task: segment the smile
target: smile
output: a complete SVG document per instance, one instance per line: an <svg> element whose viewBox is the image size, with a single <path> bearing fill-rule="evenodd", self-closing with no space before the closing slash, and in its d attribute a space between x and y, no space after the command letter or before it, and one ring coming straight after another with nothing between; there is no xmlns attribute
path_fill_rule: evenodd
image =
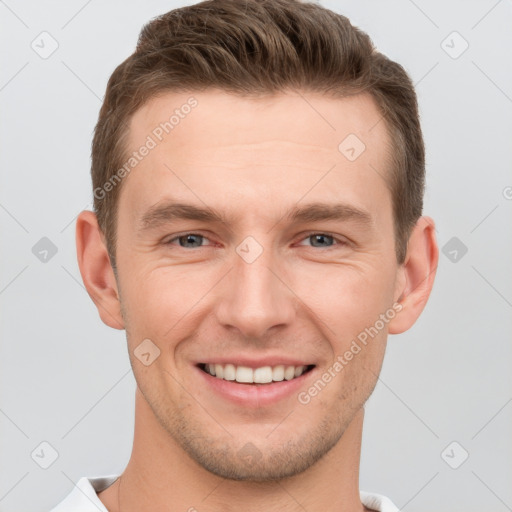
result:
<svg viewBox="0 0 512 512"><path fill-rule="evenodd" d="M299 377L312 369L315 365L303 365L299 366L287 365L263 366L257 368L253 368L246 366L230 364L207 364L201 363L199 368L210 375L222 380L229 381L236 381L237 383L252 384L268 384L274 382L288 381Z"/></svg>

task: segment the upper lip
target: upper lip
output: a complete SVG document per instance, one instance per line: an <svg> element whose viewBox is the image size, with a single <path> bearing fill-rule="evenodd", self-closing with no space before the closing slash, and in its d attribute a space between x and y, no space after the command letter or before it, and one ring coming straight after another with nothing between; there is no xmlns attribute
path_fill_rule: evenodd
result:
<svg viewBox="0 0 512 512"><path fill-rule="evenodd" d="M310 361L306 361L285 356L278 356L255 358L240 356L223 357L219 356L214 358L207 358L196 363L196 365L207 364L222 364L220 365L232 364L236 366L243 366L255 369L266 366L270 366L272 367L280 365L287 366L308 366L314 364Z"/></svg>

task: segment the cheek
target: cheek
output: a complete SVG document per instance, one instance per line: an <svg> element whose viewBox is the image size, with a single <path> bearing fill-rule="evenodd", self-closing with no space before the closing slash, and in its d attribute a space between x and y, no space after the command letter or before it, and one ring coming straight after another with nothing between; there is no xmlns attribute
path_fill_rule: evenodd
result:
<svg viewBox="0 0 512 512"><path fill-rule="evenodd" d="M131 328L137 337L147 337L162 341L177 338L191 322L201 309L202 300L207 300L208 293L219 279L217 272L212 269L187 268L174 266L162 267L149 270L142 268L137 271L134 263L132 274L128 278L123 289L123 305L129 316Z"/></svg>
<svg viewBox="0 0 512 512"><path fill-rule="evenodd" d="M372 326L392 305L394 289L394 274L391 268L387 270L384 266L374 265L361 265L352 267L344 266L326 268L315 273L311 272L298 278L291 287L315 315L323 326L327 337L343 347L346 342L355 337L367 327Z"/></svg>

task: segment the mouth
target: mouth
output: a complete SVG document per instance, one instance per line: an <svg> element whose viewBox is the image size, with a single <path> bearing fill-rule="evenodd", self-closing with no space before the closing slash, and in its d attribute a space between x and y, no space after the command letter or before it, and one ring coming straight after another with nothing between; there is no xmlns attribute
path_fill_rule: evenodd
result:
<svg viewBox="0 0 512 512"><path fill-rule="evenodd" d="M264 385L269 385L285 381L293 381L312 371L315 366L314 364L306 365L276 365L272 366L268 365L255 368L247 366L231 364L209 363L200 363L196 366L208 375L216 379L241 384L257 386Z"/></svg>
<svg viewBox="0 0 512 512"><path fill-rule="evenodd" d="M238 361L245 364L224 363L211 362L194 364L194 368L199 379L200 386L213 400L218 398L234 405L238 408L256 410L273 407L283 407L284 401L290 403L297 399L301 390L311 385L320 369L314 364L300 364L297 360L293 365L291 360L284 364L266 364L262 361L260 362Z"/></svg>

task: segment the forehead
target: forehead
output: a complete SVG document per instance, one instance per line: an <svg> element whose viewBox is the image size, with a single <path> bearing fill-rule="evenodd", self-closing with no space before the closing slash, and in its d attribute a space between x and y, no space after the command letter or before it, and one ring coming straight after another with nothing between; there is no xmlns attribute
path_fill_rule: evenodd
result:
<svg viewBox="0 0 512 512"><path fill-rule="evenodd" d="M307 192L312 200L315 194L335 194L352 189L364 194L366 188L373 188L380 193L387 188L385 181L391 144L385 124L373 99L366 93L337 100L314 93L291 92L256 98L244 98L215 90L198 92L162 94L148 101L131 119L128 141L129 154L145 146L152 147L125 178L120 201L129 202L133 218L168 194L190 200L222 198L225 204L227 198L245 194L248 202L255 208L285 195L296 202Z"/></svg>
<svg viewBox="0 0 512 512"><path fill-rule="evenodd" d="M359 136L365 144L373 146L386 141L388 137L381 115L373 98L367 94L360 94L349 97L335 99L316 93L293 91L266 96L245 98L213 89L205 92L177 93L162 93L151 99L133 115L130 124L129 145L134 147L148 135L156 139L172 139L182 147L194 146L199 142L203 148L218 148L225 145L227 135L231 144L248 144L267 141L277 138L303 144L306 149L328 147L336 149L346 134L353 133Z"/></svg>

